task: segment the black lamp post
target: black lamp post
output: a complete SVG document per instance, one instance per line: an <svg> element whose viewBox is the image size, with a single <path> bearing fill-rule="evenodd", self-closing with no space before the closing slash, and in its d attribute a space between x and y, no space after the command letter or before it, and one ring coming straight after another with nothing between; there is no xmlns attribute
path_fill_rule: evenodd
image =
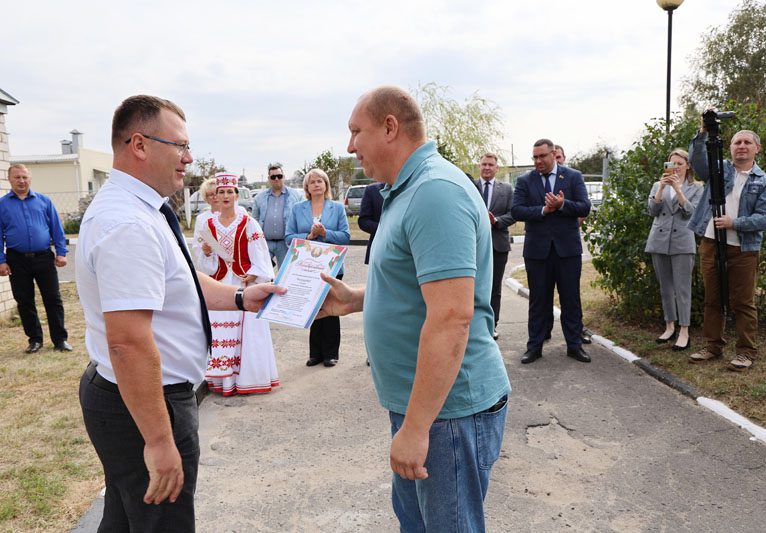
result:
<svg viewBox="0 0 766 533"><path fill-rule="evenodd" d="M683 2L685 0L656 0L657 4L668 13L668 31L667 64L666 98L666 134L669 133L670 119L670 98L671 76L671 61L672 39L672 19L673 11L679 7Z"/></svg>

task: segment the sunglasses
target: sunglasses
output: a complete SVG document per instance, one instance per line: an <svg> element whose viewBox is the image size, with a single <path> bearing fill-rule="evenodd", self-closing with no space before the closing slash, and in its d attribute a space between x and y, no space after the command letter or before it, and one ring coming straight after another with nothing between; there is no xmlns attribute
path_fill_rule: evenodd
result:
<svg viewBox="0 0 766 533"><path fill-rule="evenodd" d="M269 176L270 181L271 180L280 180L284 178L284 175L282 174L276 174Z"/></svg>

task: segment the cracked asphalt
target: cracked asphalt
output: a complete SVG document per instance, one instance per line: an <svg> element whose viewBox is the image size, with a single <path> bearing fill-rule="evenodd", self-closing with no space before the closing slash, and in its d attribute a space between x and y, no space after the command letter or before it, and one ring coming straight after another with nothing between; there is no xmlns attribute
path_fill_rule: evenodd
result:
<svg viewBox="0 0 766 533"><path fill-rule="evenodd" d="M594 361L585 365L565 356L565 346L558 323L541 359L528 366L518 362L526 346L527 300L504 288L498 340L513 387L503 449L493 473L486 504L487 532L536 532L579 531L636 532L652 531L687 532L714 531L763 532L766 519L766 446L750 438L749 434L598 345L587 347ZM351 531L398 532L398 525L390 507L389 427L386 413L378 405L365 361L361 316L343 317L340 363L335 368L305 367L309 332L283 327L271 328L283 387L265 396L224 398L210 394L201 405L200 416L202 452L197 491L197 530L202 532ZM344 280L355 286L365 282L364 247L354 246L349 253ZM76 531L94 531L99 519L98 501ZM520 261L521 245L515 245L507 269Z"/></svg>

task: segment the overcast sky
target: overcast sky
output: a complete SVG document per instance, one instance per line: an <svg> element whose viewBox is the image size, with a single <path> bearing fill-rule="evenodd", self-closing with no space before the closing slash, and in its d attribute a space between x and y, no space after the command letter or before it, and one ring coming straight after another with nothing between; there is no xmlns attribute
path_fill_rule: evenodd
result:
<svg viewBox="0 0 766 533"><path fill-rule="evenodd" d="M501 144L510 156L512 145L517 164L528 162L534 140L547 136L566 148L568 157L602 142L626 149L637 137L646 121L665 114L665 80L668 15L652 0L549 0L542 2L422 0L372 2L246 1L135 1L122 3L72 0L67 2L14 1L6 13L0 56L0 87L20 101L6 117L12 155L55 154L74 127L84 133L84 146L109 152L111 113L123 98L140 92L169 98L184 108L194 155L213 157L230 171L244 172L252 182L264 178L268 161L282 161L289 174L327 148L343 156L348 140L347 119L359 94L383 83L413 89L428 82L451 87L451 96L460 101L476 92L500 105L506 132ZM673 15L672 110L678 109L677 96L689 59L705 29L723 24L738 2L731 0L687 0Z"/></svg>

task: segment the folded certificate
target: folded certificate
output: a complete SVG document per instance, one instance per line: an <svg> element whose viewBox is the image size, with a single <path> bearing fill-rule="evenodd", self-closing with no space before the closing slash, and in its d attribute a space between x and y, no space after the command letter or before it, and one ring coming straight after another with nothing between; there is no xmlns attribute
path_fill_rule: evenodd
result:
<svg viewBox="0 0 766 533"><path fill-rule="evenodd" d="M348 247L308 240L294 239L281 266L274 283L289 289L284 295L271 294L264 303L257 316L270 321L295 327L309 328L329 291L329 285L320 278L321 272L333 277L340 271Z"/></svg>

